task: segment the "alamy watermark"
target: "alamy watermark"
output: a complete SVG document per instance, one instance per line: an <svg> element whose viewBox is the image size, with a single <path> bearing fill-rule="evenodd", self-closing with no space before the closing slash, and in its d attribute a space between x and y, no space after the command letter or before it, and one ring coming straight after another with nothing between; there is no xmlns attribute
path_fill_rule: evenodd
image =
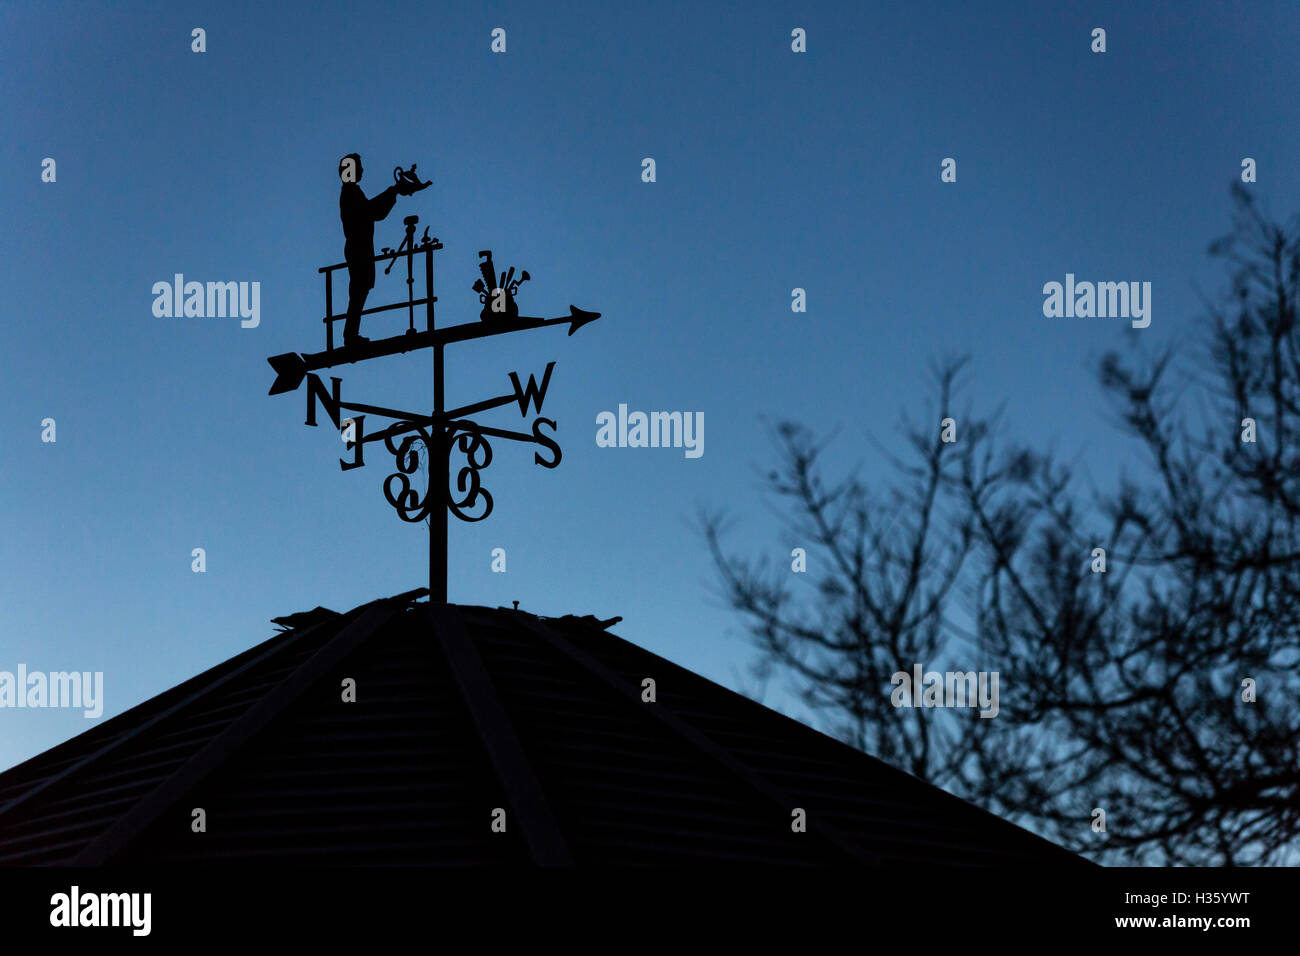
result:
<svg viewBox="0 0 1300 956"><path fill-rule="evenodd" d="M57 928L97 927L102 928L129 928L136 937L149 936L151 931L152 894L147 892L114 893L110 892L82 892L80 886L73 884L67 893L56 893L51 896L50 925Z"/></svg>
<svg viewBox="0 0 1300 956"><path fill-rule="evenodd" d="M103 672L29 672L25 664L19 664L16 672L0 671L0 708L82 708L86 719L96 719L103 714Z"/></svg>
<svg viewBox="0 0 1300 956"><path fill-rule="evenodd" d="M915 663L912 673L898 671L891 676L891 684L896 685L890 695L893 707L950 707L972 708L979 705L981 718L995 718L999 711L999 673L982 671L954 672L925 671L920 663Z"/></svg>
<svg viewBox="0 0 1300 956"><path fill-rule="evenodd" d="M176 273L172 282L160 281L153 284L152 293L155 297L153 305L153 315L160 318L183 317L209 318L214 317L240 317L242 328L256 328L260 323L260 281L207 282L185 281L182 273Z"/></svg>
<svg viewBox="0 0 1300 956"><path fill-rule="evenodd" d="M1076 282L1074 273L1066 273L1065 283L1050 281L1044 284L1042 291L1045 297L1042 310L1045 317L1068 317L1129 318L1133 328L1147 328L1151 320L1151 282Z"/></svg>
<svg viewBox="0 0 1300 956"><path fill-rule="evenodd" d="M617 415L610 411L602 411L595 417L598 428L596 439L597 447L643 447L657 448L661 447L684 448L685 458L700 458L704 452L704 412L655 411L648 413L640 411L628 412L628 405L620 403Z"/></svg>

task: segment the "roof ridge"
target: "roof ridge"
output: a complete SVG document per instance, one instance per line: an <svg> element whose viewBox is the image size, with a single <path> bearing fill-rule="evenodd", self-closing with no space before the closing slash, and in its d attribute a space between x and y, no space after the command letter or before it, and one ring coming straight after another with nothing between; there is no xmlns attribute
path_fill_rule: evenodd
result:
<svg viewBox="0 0 1300 956"><path fill-rule="evenodd" d="M681 716L665 708L656 707L649 710L651 718L657 720L694 748L722 766L733 776L786 812L799 805L782 788L748 765ZM584 650L574 645L543 622L522 619L525 628L543 638L556 650L617 691L630 705L640 697L636 689L618 674ZM876 855L855 844L829 824L822 823L816 831L823 841L831 845L835 851L858 863L877 864L881 861ZM644 713L644 709L636 708L638 713Z"/></svg>
<svg viewBox="0 0 1300 956"><path fill-rule="evenodd" d="M85 846L72 861L72 865L101 865L119 853L154 820L233 755L238 747L256 736L286 707L293 703L333 666L394 617L399 609L395 605L405 594L362 605L355 616L277 685L254 703L108 827Z"/></svg>

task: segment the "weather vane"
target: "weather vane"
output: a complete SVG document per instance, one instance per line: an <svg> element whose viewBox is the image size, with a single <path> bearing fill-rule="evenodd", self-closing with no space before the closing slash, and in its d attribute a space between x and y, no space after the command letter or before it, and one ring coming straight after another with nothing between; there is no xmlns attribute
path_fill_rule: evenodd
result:
<svg viewBox="0 0 1300 956"><path fill-rule="evenodd" d="M557 422L540 414L555 363L548 362L539 385L531 373L525 387L514 370L509 373L512 392L447 410L444 397L444 350L451 343L567 323L570 334L601 315L571 306L568 315L549 319L520 315L515 296L520 285L531 277L525 269L516 279L514 266L497 276L490 249L479 252L481 277L472 286L483 306L478 321L438 328L435 323L432 253L443 245L427 231L416 241L417 215L406 216L402 244L374 254L373 224L386 218L398 196L408 196L432 185L418 178L415 167L393 169L394 184L370 199L358 185L363 173L360 155L353 153L340 160L340 212L345 238L345 262L317 269L325 278L325 351L312 353L289 352L267 358L276 376L268 394L291 393L307 380L307 425L315 427L317 403L322 405L354 456L351 461L339 459L342 470L363 467L365 445L382 440L397 469L384 480L383 494L404 522L429 522L429 586L431 603L447 603L447 512L466 522L483 521L493 510L493 497L481 484L480 473L493 462L489 437L536 444L547 450L534 452L535 464L555 469L563 454L553 435ZM326 389L316 371L426 348L433 350L434 406L428 414L342 400L339 377L330 376L331 388ZM406 301L365 308L366 299L375 282L375 265L387 259L386 276L401 257L406 260ZM409 323L405 332L372 341L358 332L362 316L405 309ZM527 433L486 426L468 417L515 402L526 420L531 406L536 414ZM347 312L334 314L333 274L344 267L349 273ZM414 298L416 257L423 259L425 296ZM421 456L416 445L422 446L428 474L423 492L415 485ZM393 420L384 427L368 434L364 428L367 415ZM335 348L333 322L345 320L343 345ZM416 307L425 309L424 331L415 328ZM457 454L464 460L452 481L451 465ZM446 483L436 478L440 468Z"/></svg>

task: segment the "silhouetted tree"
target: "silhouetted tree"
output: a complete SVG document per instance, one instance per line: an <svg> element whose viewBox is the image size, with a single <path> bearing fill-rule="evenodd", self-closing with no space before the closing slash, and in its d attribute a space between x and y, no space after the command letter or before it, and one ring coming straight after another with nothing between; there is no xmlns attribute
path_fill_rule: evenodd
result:
<svg viewBox="0 0 1300 956"><path fill-rule="evenodd" d="M1100 363L1100 380L1149 466L1085 513L1072 502L1068 472L1039 457L1018 492L983 501L973 485L967 495L985 557L976 609L981 633L1013 684L1000 741L982 753L983 801L1030 820L1068 845L1128 862L1249 864L1292 860L1300 833L1300 423L1300 349L1294 319L1300 269L1300 234L1270 221L1238 186L1235 230L1210 250L1228 262L1233 285L1224 305L1209 305L1208 336L1181 373L1170 350L1143 364L1107 354ZM1108 813L1105 838L1079 826L1096 807ZM1106 548L1107 572L1093 573L1089 556L1095 547Z"/></svg>
<svg viewBox="0 0 1300 956"><path fill-rule="evenodd" d="M717 518L704 527L729 604L744 614L766 661L795 671L808 704L831 713L830 728L844 739L1074 848L1114 862L1218 864L1293 863L1300 840L1300 346L1294 317L1300 285L1300 229L1274 224L1238 186L1235 230L1210 248L1228 263L1233 286L1221 305L1208 303L1207 333L1181 371L1172 350L1145 361L1106 354L1098 365L1101 384L1146 462L1108 494L1080 494L1071 468L1026 448L993 449L987 429L978 428L901 475L906 490L872 494L852 479L831 495L798 477L815 463L815 450L796 426L781 426L785 479L772 488L796 503L796 516L813 518L819 546L831 555L814 600L797 612L788 594L790 576L764 581L721 551ZM1001 683L1000 715L989 721L889 705L889 673L931 660L968 630ZM899 536L880 535L891 514L900 516ZM927 520L940 500L951 510L939 525ZM1091 826L1098 808L1107 814L1104 834ZM1105 549L1105 573L1097 571L1096 548Z"/></svg>
<svg viewBox="0 0 1300 956"><path fill-rule="evenodd" d="M945 616L975 541L971 515L960 513L959 478L963 471L975 471L991 425L963 414L960 442L944 444L936 423L948 414L963 359L936 366L938 405L933 427L911 426L905 431L911 454L908 460L891 459L902 480L876 497L855 476L829 487L822 480L819 456L823 448L806 429L787 422L773 428L781 469L765 476L765 487L794 512L786 521L791 552L797 546L806 552L807 573L792 573L792 562L775 566L723 554L724 515L704 512L700 522L720 576L723 599L744 616L751 635L761 651L760 672L775 668L795 674L801 699L813 710L825 716L833 734L920 777L963 792L972 785L961 782L988 722L891 706L890 676L919 662L928 668L951 650ZM963 670L979 666L971 657Z"/></svg>

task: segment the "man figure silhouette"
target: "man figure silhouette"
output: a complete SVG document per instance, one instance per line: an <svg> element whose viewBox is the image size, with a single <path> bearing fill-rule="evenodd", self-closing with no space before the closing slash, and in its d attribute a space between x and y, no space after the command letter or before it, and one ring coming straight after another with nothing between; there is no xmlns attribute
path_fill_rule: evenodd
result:
<svg viewBox="0 0 1300 956"><path fill-rule="evenodd" d="M341 219L345 238L344 257L349 269L349 299L343 335L344 347L367 342L369 338L359 335L360 317L367 297L375 282L373 235L375 222L383 220L392 209L398 193L409 195L410 190L400 190L396 183L370 199L366 197L358 184L362 177L363 169L359 153L350 153L339 162L339 174L342 183L339 202Z"/></svg>

